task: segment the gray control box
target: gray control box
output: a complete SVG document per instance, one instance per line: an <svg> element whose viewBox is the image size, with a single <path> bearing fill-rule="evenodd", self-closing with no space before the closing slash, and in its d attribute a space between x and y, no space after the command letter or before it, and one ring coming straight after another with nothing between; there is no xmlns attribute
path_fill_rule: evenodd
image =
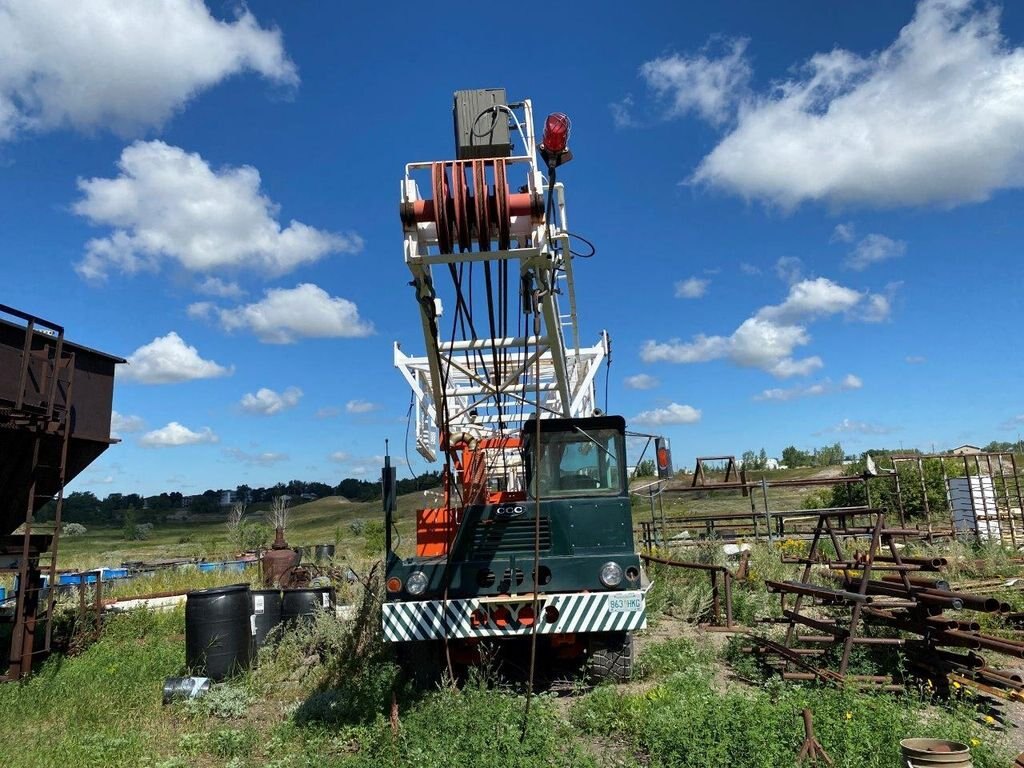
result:
<svg viewBox="0 0 1024 768"><path fill-rule="evenodd" d="M509 115L505 110L495 109L495 105L506 105L507 101L505 89L493 89L463 90L454 92L453 116L455 133L456 156L458 160L509 157L512 153L509 129Z"/></svg>

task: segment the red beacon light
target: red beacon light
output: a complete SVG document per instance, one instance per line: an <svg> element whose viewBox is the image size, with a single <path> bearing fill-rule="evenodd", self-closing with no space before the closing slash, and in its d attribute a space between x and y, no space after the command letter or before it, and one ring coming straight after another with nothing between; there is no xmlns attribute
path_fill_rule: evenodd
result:
<svg viewBox="0 0 1024 768"><path fill-rule="evenodd" d="M542 147L550 153L557 154L564 152L567 147L571 124L570 120L566 114L557 112L549 115L546 119L542 140Z"/></svg>
<svg viewBox="0 0 1024 768"><path fill-rule="evenodd" d="M540 147L540 154L551 168L557 166L572 159L572 154L568 147L568 142L571 125L569 117L563 113L557 112L549 115L546 119Z"/></svg>

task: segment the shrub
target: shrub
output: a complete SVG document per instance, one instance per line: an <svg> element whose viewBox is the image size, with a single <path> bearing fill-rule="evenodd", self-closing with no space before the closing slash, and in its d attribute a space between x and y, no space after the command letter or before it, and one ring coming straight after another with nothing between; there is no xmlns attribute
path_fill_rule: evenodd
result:
<svg viewBox="0 0 1024 768"><path fill-rule="evenodd" d="M70 537L83 535L87 533L87 529L83 524L71 522L63 524L61 532L62 536Z"/></svg>

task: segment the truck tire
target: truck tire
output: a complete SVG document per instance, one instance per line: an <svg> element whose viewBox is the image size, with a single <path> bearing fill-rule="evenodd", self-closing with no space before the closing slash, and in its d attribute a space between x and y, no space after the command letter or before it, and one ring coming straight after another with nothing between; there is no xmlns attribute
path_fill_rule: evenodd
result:
<svg viewBox="0 0 1024 768"><path fill-rule="evenodd" d="M406 680L412 683L415 688L423 690L435 688L442 679L443 664L441 659L442 651L441 644L437 641L430 640L426 641L412 641L403 643L396 648L396 659Z"/></svg>
<svg viewBox="0 0 1024 768"><path fill-rule="evenodd" d="M631 678L634 658L634 646L632 633L620 632L596 634L589 640L587 666L588 679L592 684L628 682Z"/></svg>

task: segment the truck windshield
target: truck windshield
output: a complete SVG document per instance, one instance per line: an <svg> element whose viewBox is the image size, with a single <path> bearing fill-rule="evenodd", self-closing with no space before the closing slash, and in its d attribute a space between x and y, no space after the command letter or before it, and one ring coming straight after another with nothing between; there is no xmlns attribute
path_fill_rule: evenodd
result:
<svg viewBox="0 0 1024 768"><path fill-rule="evenodd" d="M609 429L586 431L578 429L571 431L542 433L539 466L533 474L530 490L542 497L557 496L612 495L621 492L621 469L622 441L618 431Z"/></svg>

